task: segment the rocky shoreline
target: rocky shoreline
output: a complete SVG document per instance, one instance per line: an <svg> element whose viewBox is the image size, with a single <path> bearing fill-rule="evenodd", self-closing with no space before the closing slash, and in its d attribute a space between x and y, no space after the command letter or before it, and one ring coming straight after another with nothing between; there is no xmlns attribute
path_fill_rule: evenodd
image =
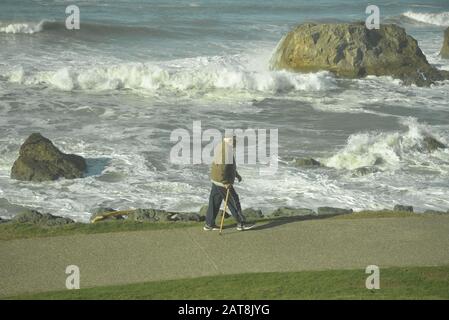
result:
<svg viewBox="0 0 449 320"><path fill-rule="evenodd" d="M54 180L60 178L83 178L86 168L85 159L79 156L65 154L58 150L51 141L38 133L34 133L25 141L20 150L20 154L11 171L11 177L21 180L35 181ZM104 207L93 210L90 220L99 223L103 221L126 221L155 223L160 222L200 222L205 220L207 205L200 208L199 212L175 212L149 208L142 208L127 210L126 214L122 214L114 209ZM351 214L355 210L346 208L320 207L315 210L308 208L279 207L271 212L263 213L260 209L250 208L243 210L244 215L250 220L256 220L289 217L307 217L311 218ZM60 226L75 223L72 219L11 205L9 214L15 214L11 220L0 219L0 224L9 223L25 223L43 226ZM322 162L310 157L292 159L289 164L309 170L326 167ZM447 149L446 145L429 135L424 138L420 146L423 152L430 153L438 149ZM377 159L373 166L356 168L353 172L353 176L359 176L376 173L382 170L377 165L382 163L382 159ZM412 206L396 205L390 212L414 212ZM420 214L447 214L448 212L428 210ZM107 213L108 217L101 217ZM8 201L5 206L8 208Z"/></svg>
<svg viewBox="0 0 449 320"><path fill-rule="evenodd" d="M125 215L118 214L103 219L94 223L101 223L108 222L119 223L127 221L140 223L195 222L204 222L207 209L207 204L200 209L198 213L192 212L173 212L157 209L132 209ZM268 219L300 217L305 218L323 218L344 215L355 214L358 212L349 208L323 207L319 207L315 210L307 208L281 207L265 214L259 209L247 208L242 211L249 221L258 221ZM30 209L26 209L9 220L0 218L0 224L28 224L49 227L54 227L72 224L77 222L70 218L53 215L49 213L42 213L38 211ZM399 212L414 213L418 215L429 214L436 214L440 215L449 214L449 210L445 211L429 210L422 212L415 212L413 206L402 205L398 204L392 210L388 209L376 210L390 213ZM106 213L121 212L110 208L98 208L91 214L90 221ZM225 217L230 219L231 215L227 213Z"/></svg>

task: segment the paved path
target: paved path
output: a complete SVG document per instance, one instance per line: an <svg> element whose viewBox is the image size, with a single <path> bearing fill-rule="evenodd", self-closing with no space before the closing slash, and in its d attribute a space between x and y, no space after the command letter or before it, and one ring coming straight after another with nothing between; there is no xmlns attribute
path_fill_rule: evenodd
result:
<svg viewBox="0 0 449 320"><path fill-rule="evenodd" d="M359 219L326 219L262 225L256 231L238 232L233 228L225 230L225 234L221 237L215 232L205 232L198 228L129 232L0 241L0 297L22 293L65 289L66 265L78 265L81 275L81 287L88 287L223 274L252 272L291 271L353 268L364 268L371 263L380 267L395 266L418 266L449 265L449 216L434 216L430 217Z"/></svg>

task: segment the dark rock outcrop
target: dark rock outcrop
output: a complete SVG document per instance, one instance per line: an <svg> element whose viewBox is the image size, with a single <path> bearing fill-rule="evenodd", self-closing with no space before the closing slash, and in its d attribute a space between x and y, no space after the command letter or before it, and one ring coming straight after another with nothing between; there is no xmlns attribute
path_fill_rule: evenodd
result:
<svg viewBox="0 0 449 320"><path fill-rule="evenodd" d="M171 213L164 210L150 209L137 209L128 215L128 220L130 221L145 222L143 221L152 222L161 222L170 221L170 217L175 213Z"/></svg>
<svg viewBox="0 0 449 320"><path fill-rule="evenodd" d="M318 215L340 215L353 213L353 211L352 209L348 209L329 207L319 207L317 211Z"/></svg>
<svg viewBox="0 0 449 320"><path fill-rule="evenodd" d="M245 218L252 219L259 219L264 217L264 216L261 210L252 208L247 208L242 211L242 212L245 217Z"/></svg>
<svg viewBox="0 0 449 320"><path fill-rule="evenodd" d="M280 207L271 213L270 215L276 217L282 217L301 216L314 215L315 213L313 210L305 208L300 208L284 207Z"/></svg>
<svg viewBox="0 0 449 320"><path fill-rule="evenodd" d="M406 212L414 212L413 206L399 205L395 205L393 210L395 211Z"/></svg>
<svg viewBox="0 0 449 320"><path fill-rule="evenodd" d="M379 168L378 168L374 166L363 166L365 167L360 167L353 170L352 176L357 177L364 176L370 174L376 173L380 171Z"/></svg>
<svg viewBox="0 0 449 320"><path fill-rule="evenodd" d="M37 211L33 210L27 210L15 216L10 222L17 223L26 223L44 226L57 226L69 224L74 223L73 219L52 215L47 213L43 214Z"/></svg>
<svg viewBox="0 0 449 320"><path fill-rule="evenodd" d="M91 216L90 221L95 223L107 221L124 221L126 218L126 221L143 222L157 222L180 221L204 221L205 217L200 215L196 213L185 213L171 212L163 210L155 209L141 209L118 211L111 208L100 208L95 210ZM97 217L104 217L101 219L94 219Z"/></svg>
<svg viewBox="0 0 449 320"><path fill-rule="evenodd" d="M171 212L163 210L155 209L138 209L128 214L127 221L146 222L157 222L180 221L185 221L183 222L193 221L197 222L204 221L204 217L196 213L187 213Z"/></svg>
<svg viewBox="0 0 449 320"><path fill-rule="evenodd" d="M425 150L425 151L430 152L434 151L438 149L443 149L447 148L447 146L433 137L431 136L425 136L423 140L423 146Z"/></svg>
<svg viewBox="0 0 449 320"><path fill-rule="evenodd" d="M440 53L442 58L447 59L449 59L449 27L445 30L444 35L443 45Z"/></svg>
<svg viewBox="0 0 449 320"><path fill-rule="evenodd" d="M38 181L36 182L55 180L62 177L68 179L82 178L87 167L85 159L79 156L71 154L65 154L56 148L50 140L37 133L32 133L21 147L19 157L15 162L11 171L11 178L14 179L28 181Z"/></svg>
<svg viewBox="0 0 449 320"><path fill-rule="evenodd" d="M322 164L318 161L312 158L297 158L299 159L295 159L293 163L294 163L295 166L303 167L307 167L322 166Z"/></svg>
<svg viewBox="0 0 449 320"><path fill-rule="evenodd" d="M196 213L175 213L170 217L170 221L174 221L193 222L200 222L205 220L205 217L200 215Z"/></svg>
<svg viewBox="0 0 449 320"><path fill-rule="evenodd" d="M312 23L305 23L292 30L282 39L273 56L271 62L272 68L304 72L313 72L321 70L327 70L341 77L354 78L360 78L368 75L383 76L390 76L402 80L404 84L415 84L419 86L428 86L436 81L449 79L449 72L440 70L430 65L415 39L407 34L403 28L393 24L382 24L379 30L368 30L363 23L318 24Z"/></svg>

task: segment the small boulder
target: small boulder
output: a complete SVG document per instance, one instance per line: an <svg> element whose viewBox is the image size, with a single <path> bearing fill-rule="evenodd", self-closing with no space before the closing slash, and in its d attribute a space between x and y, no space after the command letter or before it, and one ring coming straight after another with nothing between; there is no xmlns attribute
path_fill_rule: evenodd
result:
<svg viewBox="0 0 449 320"><path fill-rule="evenodd" d="M294 160L294 165L300 167L305 167L322 166L322 164L318 161L312 158L299 158Z"/></svg>
<svg viewBox="0 0 449 320"><path fill-rule="evenodd" d="M385 164L385 160L381 157L377 157L375 160L374 164L372 165L377 166Z"/></svg>
<svg viewBox="0 0 449 320"><path fill-rule="evenodd" d="M399 205L395 205L393 211L408 212L414 212L413 206Z"/></svg>
<svg viewBox="0 0 449 320"><path fill-rule="evenodd" d="M242 211L242 212L245 217L245 218L254 219L258 219L263 218L263 214L261 210L257 209L249 208L247 208Z"/></svg>
<svg viewBox="0 0 449 320"><path fill-rule="evenodd" d="M73 219L52 215L47 213L43 214L35 210L27 210L21 213L20 213L14 217L11 221L15 223L26 223L38 225L51 226L57 226L69 224L74 223Z"/></svg>
<svg viewBox="0 0 449 320"><path fill-rule="evenodd" d="M152 209L137 209L128 215L128 220L132 221L143 222L161 222L172 221L171 217L176 213L170 212L168 212L164 210Z"/></svg>
<svg viewBox="0 0 449 320"><path fill-rule="evenodd" d="M39 182L46 181L56 180L62 177L68 179L82 178L87 167L85 159L79 156L71 154L65 154L56 148L50 140L37 133L32 133L21 147L18 159L15 161L11 171L11 178L16 180L33 181Z"/></svg>
<svg viewBox="0 0 449 320"><path fill-rule="evenodd" d="M284 207L280 207L274 211L270 214L271 216L280 217L302 216L314 215L316 213L312 210L307 208L300 208Z"/></svg>
<svg viewBox="0 0 449 320"><path fill-rule="evenodd" d="M447 148L447 146L433 137L431 136L425 136L423 140L423 146L425 149L425 151L430 152L434 151L438 149L443 149Z"/></svg>
<svg viewBox="0 0 449 320"><path fill-rule="evenodd" d="M196 213L174 213L170 218L171 221L180 221L189 222L191 221L196 222L200 222L205 220L205 217L200 215Z"/></svg>
<svg viewBox="0 0 449 320"><path fill-rule="evenodd" d="M353 213L353 210L351 209L338 208L330 207L319 207L317 211L317 214L320 215L338 215L349 214Z"/></svg>
<svg viewBox="0 0 449 320"><path fill-rule="evenodd" d="M352 176L357 177L364 176L370 174L376 173L380 171L379 169L373 166L366 166L364 167L360 167L353 170Z"/></svg>
<svg viewBox="0 0 449 320"><path fill-rule="evenodd" d="M444 35L443 45L440 53L442 58L447 59L449 59L449 27L445 30Z"/></svg>
<svg viewBox="0 0 449 320"><path fill-rule="evenodd" d="M38 224L42 219L42 214L39 212L35 210L26 210L16 215L12 220L13 222L20 223L25 223Z"/></svg>

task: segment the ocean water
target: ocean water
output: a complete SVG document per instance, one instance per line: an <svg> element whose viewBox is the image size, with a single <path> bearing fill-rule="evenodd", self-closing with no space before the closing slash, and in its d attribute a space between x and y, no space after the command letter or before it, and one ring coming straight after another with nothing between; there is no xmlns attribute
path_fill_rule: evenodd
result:
<svg viewBox="0 0 449 320"><path fill-rule="evenodd" d="M10 217L21 205L87 222L93 208L104 206L120 209L146 207L183 211L194 211L207 202L210 185L207 165L177 165L169 162L171 132L178 128L192 129L192 121L201 121L203 129L263 128L279 130L279 169L275 176L261 176L256 166L242 165L239 170L245 181L237 186L244 207L255 207L267 212L279 206L317 207L325 205L363 209L389 208L398 203L413 205L418 210L449 210L449 149L426 153L422 147L424 137L430 135L449 145L449 81L428 88L406 87L389 77L370 77L358 80L340 79L327 72L300 74L270 70L269 61L276 46L284 34L297 24L307 21L364 21L367 1L278 1L252 0L234 1L190 0L160 1L102 0L76 1L81 13L81 30L69 31L64 28L65 8L73 1L55 0L1 0L0 5L0 217ZM9 179L11 167L25 138L33 132L40 132L52 140L64 152L77 153L88 159L89 170L86 178L42 183L19 182ZM431 64L449 71L449 62L439 58L444 29L449 26L449 1L379 1L382 22L400 23L415 38ZM313 157L326 164L326 168L296 168L289 163L294 157ZM362 176L354 175L354 169L379 163L377 172Z"/></svg>

